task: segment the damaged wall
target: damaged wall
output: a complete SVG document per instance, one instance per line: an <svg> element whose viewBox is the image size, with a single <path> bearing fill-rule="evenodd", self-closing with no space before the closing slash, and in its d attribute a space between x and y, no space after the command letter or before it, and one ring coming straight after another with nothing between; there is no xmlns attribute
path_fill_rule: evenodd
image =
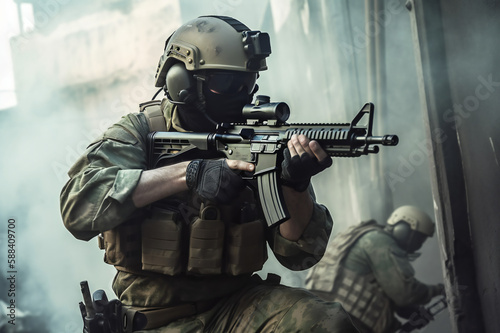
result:
<svg viewBox="0 0 500 333"><path fill-rule="evenodd" d="M461 1L457 3L425 1L410 1L409 6L413 20L415 49L420 68L421 99L428 122L428 133L433 142L432 175L435 207L445 265L446 284L454 332L499 332L500 322L497 311L500 300L498 290L500 265L498 236L500 227L498 223L500 186L498 150L499 136L500 69L495 57L499 52L496 33L500 27L497 19L500 9L499 1L487 1L475 2Z"/></svg>

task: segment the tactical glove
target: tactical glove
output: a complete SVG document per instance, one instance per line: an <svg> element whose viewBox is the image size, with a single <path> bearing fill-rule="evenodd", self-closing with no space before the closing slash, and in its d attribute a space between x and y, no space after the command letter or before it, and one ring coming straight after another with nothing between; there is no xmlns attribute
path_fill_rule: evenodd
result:
<svg viewBox="0 0 500 333"><path fill-rule="evenodd" d="M400 307L396 309L396 311L397 315L401 317L406 319L410 319L412 315L414 315L416 312L418 315L419 311L419 306L412 305L410 306Z"/></svg>
<svg viewBox="0 0 500 333"><path fill-rule="evenodd" d="M205 200L223 204L228 203L233 199L238 196L239 192L243 190L245 186L244 180L229 167L225 160L204 160L198 159L190 162L187 167L186 172L186 181L188 188L196 193Z"/></svg>
<svg viewBox="0 0 500 333"><path fill-rule="evenodd" d="M290 187L299 192L305 191L309 185L311 177L317 174L332 165L332 160L330 156L328 156L320 162L318 160L315 156L313 158L310 154L306 153L292 157L288 148L285 148L284 153L284 159L282 163L282 168L281 177L283 185Z"/></svg>

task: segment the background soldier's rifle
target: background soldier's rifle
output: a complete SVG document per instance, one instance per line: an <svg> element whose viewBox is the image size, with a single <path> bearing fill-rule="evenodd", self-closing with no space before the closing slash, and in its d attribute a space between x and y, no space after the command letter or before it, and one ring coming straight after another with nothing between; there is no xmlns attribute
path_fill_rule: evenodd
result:
<svg viewBox="0 0 500 333"><path fill-rule="evenodd" d="M420 329L428 325L434 319L437 314L447 308L447 299L443 296L438 299L438 300L427 307L423 306L419 307L417 312L414 312L410 317L408 321L402 325L398 332L399 333L408 333L412 332L417 329Z"/></svg>
<svg viewBox="0 0 500 333"><path fill-rule="evenodd" d="M282 194L279 177L283 153L289 139L295 134L303 134L312 140L316 140L330 156L343 157L356 157L378 152L380 148L376 145L393 146L398 145L398 137L394 135L372 136L374 104L366 103L350 123L294 124L285 123L291 113L288 104L281 102L271 103L269 96L257 96L257 103L244 106L242 116L246 119L246 123L223 123L218 125L216 131L212 133L172 132L153 132L148 135L149 157L149 169L198 158L215 158L216 156L255 163L255 173L243 177L249 180L256 180L261 208L268 226L283 222L289 218ZM362 118L366 119L366 124L359 124Z"/></svg>

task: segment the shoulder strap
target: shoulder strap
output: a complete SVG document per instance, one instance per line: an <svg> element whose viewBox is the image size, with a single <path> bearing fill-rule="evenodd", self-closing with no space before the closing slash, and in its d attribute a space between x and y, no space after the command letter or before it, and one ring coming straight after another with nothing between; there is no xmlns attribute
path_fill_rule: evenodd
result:
<svg viewBox="0 0 500 333"><path fill-rule="evenodd" d="M166 123L161 106L161 100L153 100L139 104L140 112L144 113L146 117L150 130L151 131L167 131L167 127Z"/></svg>

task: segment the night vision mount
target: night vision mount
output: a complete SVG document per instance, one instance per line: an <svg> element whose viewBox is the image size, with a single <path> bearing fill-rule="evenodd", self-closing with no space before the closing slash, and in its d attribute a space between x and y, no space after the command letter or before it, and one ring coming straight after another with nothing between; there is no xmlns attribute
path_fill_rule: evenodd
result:
<svg viewBox="0 0 500 333"><path fill-rule="evenodd" d="M264 32L258 31L252 31L243 31L242 33L243 37L242 41L244 45L244 50L247 55L249 59L247 63L247 68L250 70L258 70L260 67L260 62L271 54L271 50L270 39L269 34Z"/></svg>

